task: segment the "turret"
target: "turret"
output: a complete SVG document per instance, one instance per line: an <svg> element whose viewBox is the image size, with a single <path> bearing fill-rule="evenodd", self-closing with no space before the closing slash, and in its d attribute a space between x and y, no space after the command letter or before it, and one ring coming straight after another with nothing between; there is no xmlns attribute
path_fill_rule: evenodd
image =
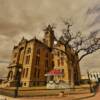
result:
<svg viewBox="0 0 100 100"><path fill-rule="evenodd" d="M45 32L43 41L48 47L52 48L54 43L54 39L55 39L53 27L50 25L49 25L44 29L44 33Z"/></svg>

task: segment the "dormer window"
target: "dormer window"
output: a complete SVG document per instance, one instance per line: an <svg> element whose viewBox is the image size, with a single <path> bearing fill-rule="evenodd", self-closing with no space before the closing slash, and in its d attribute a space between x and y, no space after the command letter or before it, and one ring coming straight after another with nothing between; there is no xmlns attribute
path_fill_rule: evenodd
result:
<svg viewBox="0 0 100 100"><path fill-rule="evenodd" d="M28 48L27 50L27 54L31 53L31 48Z"/></svg>

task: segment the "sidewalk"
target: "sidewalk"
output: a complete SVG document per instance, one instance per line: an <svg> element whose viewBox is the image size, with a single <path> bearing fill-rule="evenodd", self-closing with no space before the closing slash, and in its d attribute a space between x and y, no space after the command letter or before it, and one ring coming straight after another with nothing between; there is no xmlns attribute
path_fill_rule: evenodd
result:
<svg viewBox="0 0 100 100"><path fill-rule="evenodd" d="M100 100L99 97L100 99L100 88L99 86L97 94L95 95L92 93L87 92L84 88L82 91L84 92L81 92L81 90L75 91L78 93L72 93L68 94L63 97L59 97L59 95L55 96L45 96L31 97L21 97L15 98L6 96L0 95L0 100Z"/></svg>
<svg viewBox="0 0 100 100"><path fill-rule="evenodd" d="M48 97L50 96L44 97L24 97L20 98L22 97L18 98L14 98L5 96L0 96L1 99L0 100L73 100L75 98L71 97L63 97L53 96L51 97L52 96Z"/></svg>
<svg viewBox="0 0 100 100"><path fill-rule="evenodd" d="M16 98L5 96L0 95L0 100L80 100L80 98L85 98L83 97L88 98L93 96L93 94L87 93L85 94L76 94L72 95L74 94L70 95L66 95L63 97L59 97L59 95L57 96L49 96L35 97L22 97Z"/></svg>

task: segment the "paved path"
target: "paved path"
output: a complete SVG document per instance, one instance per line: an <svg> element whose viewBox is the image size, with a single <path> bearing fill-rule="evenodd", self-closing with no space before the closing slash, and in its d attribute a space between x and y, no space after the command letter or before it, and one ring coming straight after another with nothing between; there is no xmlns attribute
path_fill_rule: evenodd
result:
<svg viewBox="0 0 100 100"><path fill-rule="evenodd" d="M13 98L5 96L1 96L0 94L0 100L71 100L75 98L71 96L70 98L70 96L66 97L53 96L51 97L52 96L48 97L50 96L46 97L27 97L17 98Z"/></svg>
<svg viewBox="0 0 100 100"><path fill-rule="evenodd" d="M100 100L100 85L97 91L96 95L91 98L85 99L83 100Z"/></svg>
<svg viewBox="0 0 100 100"><path fill-rule="evenodd" d="M14 98L0 95L0 99L1 98L0 100L75 100L78 98L87 97L92 96L94 94L87 93L85 94L78 94L63 96L65 97L54 96L40 97L24 97L20 98L22 97L18 98Z"/></svg>
<svg viewBox="0 0 100 100"><path fill-rule="evenodd" d="M20 98L22 97L18 98L14 98L1 95L0 96L0 100L100 100L100 86L96 95L88 93L80 94L81 93L77 94L68 95L64 97L54 96L40 97L24 97Z"/></svg>

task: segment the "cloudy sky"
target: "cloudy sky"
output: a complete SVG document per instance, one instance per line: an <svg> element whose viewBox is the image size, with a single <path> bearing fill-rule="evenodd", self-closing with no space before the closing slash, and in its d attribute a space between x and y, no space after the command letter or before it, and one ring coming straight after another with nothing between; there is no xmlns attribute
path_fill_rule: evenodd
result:
<svg viewBox="0 0 100 100"><path fill-rule="evenodd" d="M5 69L8 64L7 62L11 61L10 60L11 52L14 45L18 43L23 36L28 39L30 39L36 35L36 36L41 38L43 36L42 31L44 27L48 24L55 24L56 26L56 35L57 37L60 33L61 34L62 23L62 19L67 19L71 18L73 25L74 28L72 29L75 31L82 31L85 35L91 32L100 30L100 0L0 0L0 67L1 71L0 72L2 72L3 68ZM81 63L80 64L82 73L86 71L88 69L98 69L100 66L100 49L99 51L92 54L83 59Z"/></svg>

